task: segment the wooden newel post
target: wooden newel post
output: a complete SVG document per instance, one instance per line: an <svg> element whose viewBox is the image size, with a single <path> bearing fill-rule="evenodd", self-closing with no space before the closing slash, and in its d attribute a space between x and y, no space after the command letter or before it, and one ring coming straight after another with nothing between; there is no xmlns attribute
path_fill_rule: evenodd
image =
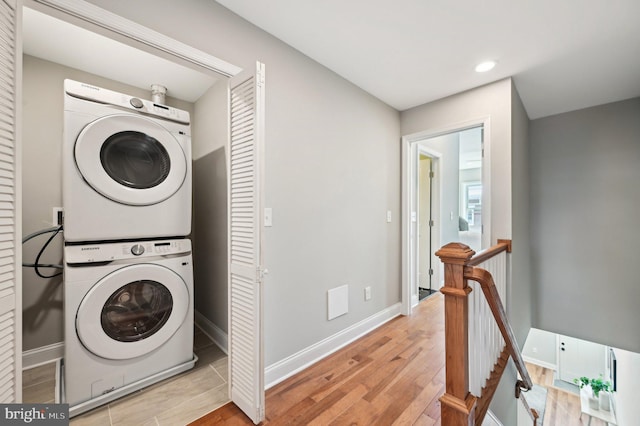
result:
<svg viewBox="0 0 640 426"><path fill-rule="evenodd" d="M476 397L470 394L469 389L468 317L468 294L472 291L464 277L464 268L475 252L465 245L460 243L451 243L444 246L435 253L444 264L445 274L445 283L441 291L445 296L445 335L446 357L446 387L445 394L440 398L441 406L441 419L442 425L453 426L471 426L475 424Z"/></svg>

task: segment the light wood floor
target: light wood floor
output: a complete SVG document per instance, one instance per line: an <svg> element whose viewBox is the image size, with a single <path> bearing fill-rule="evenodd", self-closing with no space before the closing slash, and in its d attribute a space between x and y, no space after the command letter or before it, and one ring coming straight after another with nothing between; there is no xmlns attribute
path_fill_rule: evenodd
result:
<svg viewBox="0 0 640 426"><path fill-rule="evenodd" d="M396 318L327 358L268 390L266 396L266 419L263 425L393 425L440 425L440 405L438 399L444 392L444 324L443 295L436 294L421 302L413 316ZM191 424L195 426L220 424L231 425L252 425L251 421L232 404L228 404Z"/></svg>
<svg viewBox="0 0 640 426"><path fill-rule="evenodd" d="M73 418L70 422L71 426L132 426L136 425L171 426L184 425L210 412L212 408L220 406L228 402L227 356L203 333L196 327L194 335L194 351L199 359L193 369L162 381L86 413ZM23 401L30 403L52 403L55 397L55 363L50 363L23 371Z"/></svg>
<svg viewBox="0 0 640 426"><path fill-rule="evenodd" d="M412 317L399 317L325 359L270 389L266 392L266 419L264 425L440 425L440 407L438 399L444 391L444 329L443 296L439 292L421 303ZM577 395L553 387L553 371L528 363L528 368L534 382L548 388L544 426L586 426L588 418L580 419L580 401ZM189 426L228 425L252 425L250 421L234 404L230 403L194 422ZM601 421L594 419L591 426L604 426Z"/></svg>
<svg viewBox="0 0 640 426"><path fill-rule="evenodd" d="M534 364L527 363L527 368L534 383L543 386L547 388L547 398L545 414L543 421L543 426L578 426L587 425L589 420L585 415L580 419L581 412L579 395L554 387L554 371ZM590 426L606 426L606 423L598 419L593 419Z"/></svg>

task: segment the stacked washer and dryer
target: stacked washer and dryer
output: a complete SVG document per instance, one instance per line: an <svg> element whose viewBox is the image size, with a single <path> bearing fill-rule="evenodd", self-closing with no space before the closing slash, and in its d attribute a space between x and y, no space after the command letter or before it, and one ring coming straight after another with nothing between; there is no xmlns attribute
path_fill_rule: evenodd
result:
<svg viewBox="0 0 640 426"><path fill-rule="evenodd" d="M71 80L64 80L63 180L64 234L64 290L65 336L61 399L70 405L70 415L74 416L158 381L193 367L196 359L193 354L193 281L191 243L186 237L191 231L191 150L189 113L160 103L141 99Z"/></svg>

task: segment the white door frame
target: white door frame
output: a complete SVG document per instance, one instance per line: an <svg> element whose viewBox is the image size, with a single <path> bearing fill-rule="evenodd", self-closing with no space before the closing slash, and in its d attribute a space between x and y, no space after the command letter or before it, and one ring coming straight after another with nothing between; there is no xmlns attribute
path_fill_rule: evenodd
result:
<svg viewBox="0 0 640 426"><path fill-rule="evenodd" d="M484 229L482 237L482 248L489 247L491 232L491 183L490 160L491 156L490 141L490 117L484 116L479 118L446 125L403 136L401 140L402 150L402 240L402 313L409 316L412 312L412 289L417 286L415 269L417 250L416 225L412 218L415 214L417 164L417 146L420 141L481 126L484 130L484 153L482 166L483 200L482 212Z"/></svg>

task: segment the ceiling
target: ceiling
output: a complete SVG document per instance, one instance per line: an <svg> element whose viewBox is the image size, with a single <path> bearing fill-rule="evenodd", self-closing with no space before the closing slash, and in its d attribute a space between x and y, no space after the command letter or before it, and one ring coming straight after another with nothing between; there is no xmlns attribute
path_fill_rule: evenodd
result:
<svg viewBox="0 0 640 426"><path fill-rule="evenodd" d="M221 4L400 111L507 77L512 76L530 118L536 118L633 97L640 96L640 1L636 0L483 0L402 0L394 2L383 0L215 0ZM497 60L494 70L481 74L474 71L475 64L488 59Z"/></svg>
<svg viewBox="0 0 640 426"><path fill-rule="evenodd" d="M140 50L26 7L23 10L23 50L26 54L87 72L149 91L152 84L159 84L167 88L167 96L194 103L219 79Z"/></svg>

